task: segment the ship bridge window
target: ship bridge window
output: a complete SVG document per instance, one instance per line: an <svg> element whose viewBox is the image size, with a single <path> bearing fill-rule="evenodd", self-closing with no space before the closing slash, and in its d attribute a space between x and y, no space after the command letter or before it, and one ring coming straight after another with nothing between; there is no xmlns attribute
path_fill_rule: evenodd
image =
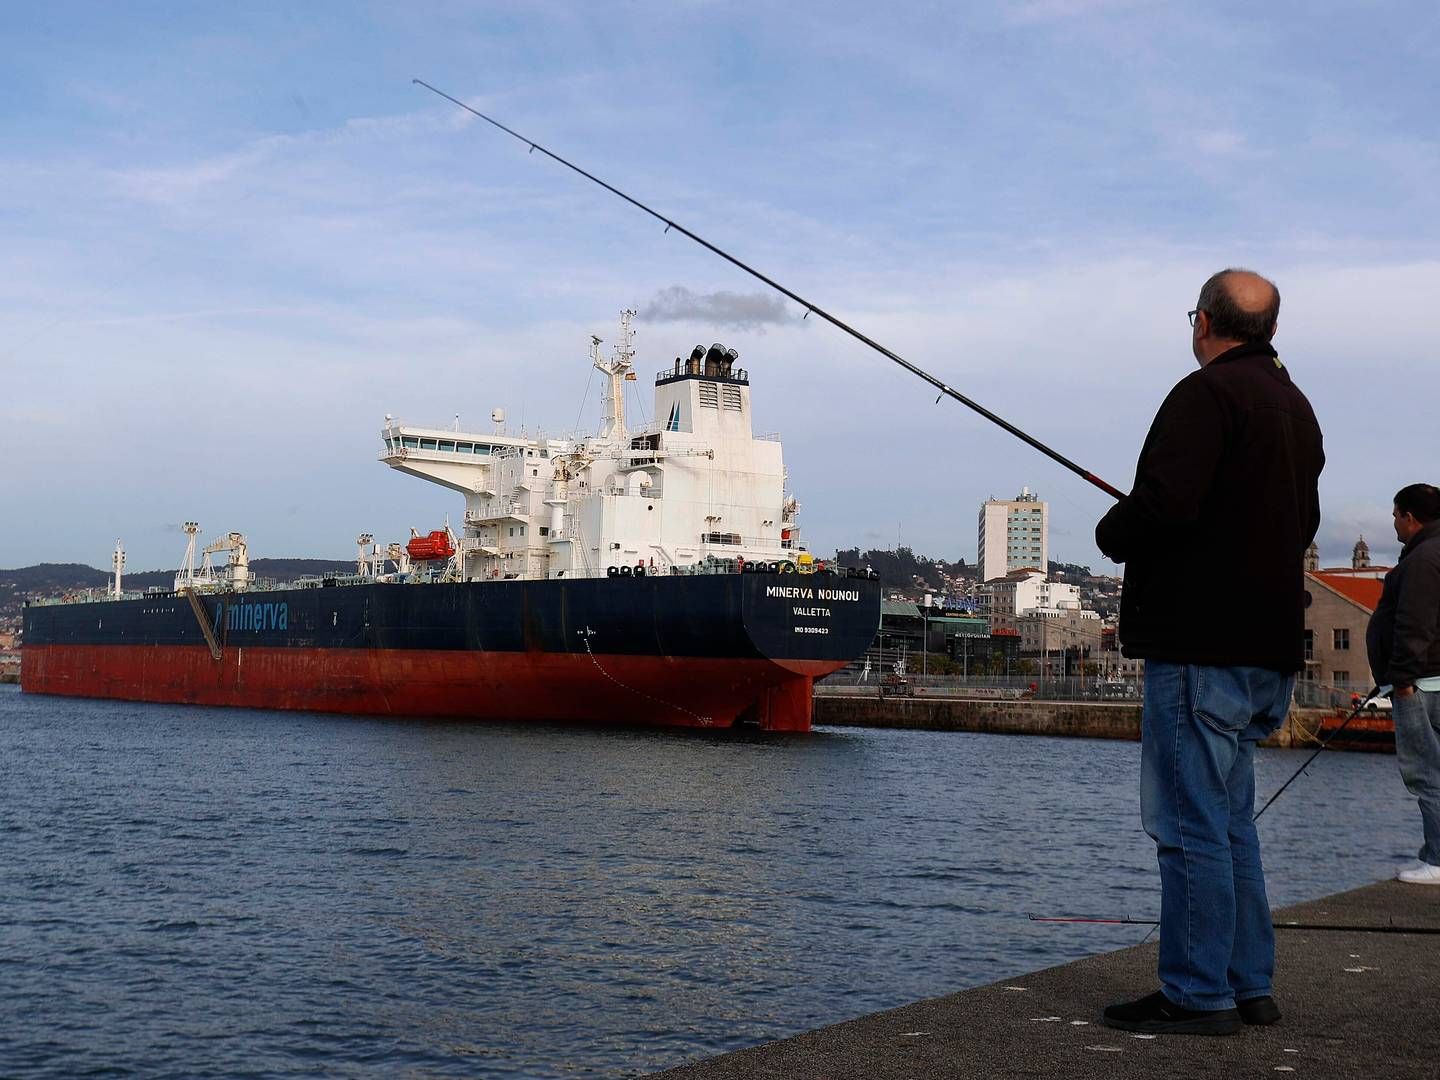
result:
<svg viewBox="0 0 1440 1080"><path fill-rule="evenodd" d="M419 439L411 436L403 436L401 440L403 447L414 449L419 449Z"/></svg>
<svg viewBox="0 0 1440 1080"><path fill-rule="evenodd" d="M491 453L491 447L486 444L475 444L473 452L478 455L487 455Z"/></svg>
<svg viewBox="0 0 1440 1080"><path fill-rule="evenodd" d="M473 444L462 442L457 442L455 448L457 452L467 454L473 453L474 449Z"/></svg>
<svg viewBox="0 0 1440 1080"><path fill-rule="evenodd" d="M438 444L438 449L442 451L454 452L456 444L452 441L446 440L441 440Z"/></svg>
<svg viewBox="0 0 1440 1080"><path fill-rule="evenodd" d="M437 450L437 439L420 438L420 449L425 450Z"/></svg>

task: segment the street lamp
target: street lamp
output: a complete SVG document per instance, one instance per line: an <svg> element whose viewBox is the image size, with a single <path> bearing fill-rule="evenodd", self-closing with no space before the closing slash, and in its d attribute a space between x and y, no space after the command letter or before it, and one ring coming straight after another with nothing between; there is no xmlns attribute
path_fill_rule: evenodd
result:
<svg viewBox="0 0 1440 1080"><path fill-rule="evenodd" d="M922 623L922 678L928 676L928 612L931 606L932 594L926 593L923 598Z"/></svg>

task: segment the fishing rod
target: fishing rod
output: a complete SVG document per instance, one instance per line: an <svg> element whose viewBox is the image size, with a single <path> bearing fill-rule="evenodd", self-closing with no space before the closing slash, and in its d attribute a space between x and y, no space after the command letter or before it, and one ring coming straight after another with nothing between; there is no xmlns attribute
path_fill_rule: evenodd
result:
<svg viewBox="0 0 1440 1080"><path fill-rule="evenodd" d="M1280 921L1272 923L1274 930L1317 931L1367 933L1426 934L1440 934L1440 927L1427 927L1386 924L1325 924L1294 921ZM1033 913L1027 915L1028 921L1043 923L1128 925L1158 926L1159 921L1152 919L1139 919L1130 917L1042 916Z"/></svg>
<svg viewBox="0 0 1440 1080"><path fill-rule="evenodd" d="M1274 793L1254 816L1252 821L1256 821L1297 778L1301 775L1336 736L1372 701L1381 696L1380 686L1374 686L1360 703L1356 705L1347 718L1327 736L1299 769Z"/></svg>
<svg viewBox="0 0 1440 1080"><path fill-rule="evenodd" d="M1089 471L873 339L702 237L609 183L462 101L416 77L412 82L451 102L528 146L531 153L537 151L599 186L664 224L667 233L673 229L803 307L806 318L813 313L926 382L938 391L936 402L944 395L952 398L1116 499L1122 499L1125 494Z"/></svg>
<svg viewBox="0 0 1440 1080"><path fill-rule="evenodd" d="M664 224L666 234L672 229L803 307L806 318L813 313L924 381L938 391L936 402L945 396L952 398L1116 499L1125 498L1124 493L1073 461L847 323L706 239L604 180L490 116L419 78L411 82L428 90L528 146L530 154L537 151ZM1260 812L1267 808L1281 792L1277 792ZM1280 791L1293 782L1293 776Z"/></svg>

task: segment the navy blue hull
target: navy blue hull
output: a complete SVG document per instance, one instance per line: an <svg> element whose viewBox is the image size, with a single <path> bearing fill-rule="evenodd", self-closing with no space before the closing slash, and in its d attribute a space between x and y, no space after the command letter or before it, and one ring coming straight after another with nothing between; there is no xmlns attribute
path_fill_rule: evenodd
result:
<svg viewBox="0 0 1440 1080"><path fill-rule="evenodd" d="M880 590L876 581L817 575L738 574L416 585L368 584L199 596L205 628L186 596L27 607L21 685L30 692L369 712L567 719L640 719L646 722L724 724L755 714L763 725L794 731L809 727L809 683L865 651L878 627Z"/></svg>

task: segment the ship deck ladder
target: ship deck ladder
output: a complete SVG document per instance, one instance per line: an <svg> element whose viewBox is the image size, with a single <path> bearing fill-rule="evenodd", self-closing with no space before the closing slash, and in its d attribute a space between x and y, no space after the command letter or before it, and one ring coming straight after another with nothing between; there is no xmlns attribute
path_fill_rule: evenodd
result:
<svg viewBox="0 0 1440 1080"><path fill-rule="evenodd" d="M186 587L184 591L207 643L213 660L218 661L222 659L222 649L210 624L208 616L202 603L193 587Z"/></svg>

